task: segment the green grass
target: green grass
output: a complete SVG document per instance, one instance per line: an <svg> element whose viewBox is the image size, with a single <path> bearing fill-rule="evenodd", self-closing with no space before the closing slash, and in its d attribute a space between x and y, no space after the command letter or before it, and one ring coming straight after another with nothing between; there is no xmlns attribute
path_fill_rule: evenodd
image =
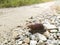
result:
<svg viewBox="0 0 60 45"><path fill-rule="evenodd" d="M0 8L4 7L2 8L7 7L15 7L27 5L31 5L32 4L45 2L50 1L51 0L0 0Z"/></svg>

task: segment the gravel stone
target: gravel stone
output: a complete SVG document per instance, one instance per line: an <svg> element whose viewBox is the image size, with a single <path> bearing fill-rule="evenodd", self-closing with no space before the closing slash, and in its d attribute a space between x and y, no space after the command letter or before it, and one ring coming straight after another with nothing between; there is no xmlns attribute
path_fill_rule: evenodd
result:
<svg viewBox="0 0 60 45"><path fill-rule="evenodd" d="M29 43L30 41L30 39L29 38L25 38L23 41L26 43Z"/></svg>
<svg viewBox="0 0 60 45"><path fill-rule="evenodd" d="M37 41L33 40L31 40L30 43L30 45L36 45L37 43Z"/></svg>
<svg viewBox="0 0 60 45"><path fill-rule="evenodd" d="M37 33L34 35L40 40L46 41L47 39L44 35Z"/></svg>
<svg viewBox="0 0 60 45"><path fill-rule="evenodd" d="M57 30L50 30L51 33L54 33L55 32L56 34Z"/></svg>

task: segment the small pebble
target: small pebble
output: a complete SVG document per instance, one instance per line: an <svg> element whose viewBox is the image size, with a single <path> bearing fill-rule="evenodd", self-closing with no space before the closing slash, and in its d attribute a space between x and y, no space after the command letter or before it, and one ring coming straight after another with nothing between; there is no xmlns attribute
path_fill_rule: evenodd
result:
<svg viewBox="0 0 60 45"><path fill-rule="evenodd" d="M33 40L31 40L30 43L30 45L36 45L37 43L37 41Z"/></svg>
<svg viewBox="0 0 60 45"><path fill-rule="evenodd" d="M30 39L33 40L35 40L36 36L35 38L35 35L30 35Z"/></svg>
<svg viewBox="0 0 60 45"><path fill-rule="evenodd" d="M45 36L39 33L36 33L35 35L39 40L46 41L47 39Z"/></svg>
<svg viewBox="0 0 60 45"><path fill-rule="evenodd" d="M26 43L29 43L30 41L30 39L29 38L25 38L23 41Z"/></svg>
<svg viewBox="0 0 60 45"><path fill-rule="evenodd" d="M50 30L51 33L56 33L58 31L56 30Z"/></svg>
<svg viewBox="0 0 60 45"><path fill-rule="evenodd" d="M44 45L44 42L42 40L38 40L40 41L36 44L39 45Z"/></svg>
<svg viewBox="0 0 60 45"><path fill-rule="evenodd" d="M28 45L30 44L24 43L21 45Z"/></svg>
<svg viewBox="0 0 60 45"><path fill-rule="evenodd" d="M55 29L58 28L54 25L48 24L44 24L44 26L48 29Z"/></svg>
<svg viewBox="0 0 60 45"><path fill-rule="evenodd" d="M19 41L18 43L19 45L22 44L23 41Z"/></svg>
<svg viewBox="0 0 60 45"><path fill-rule="evenodd" d="M47 31L42 34L44 35L48 38L50 35L49 31Z"/></svg>

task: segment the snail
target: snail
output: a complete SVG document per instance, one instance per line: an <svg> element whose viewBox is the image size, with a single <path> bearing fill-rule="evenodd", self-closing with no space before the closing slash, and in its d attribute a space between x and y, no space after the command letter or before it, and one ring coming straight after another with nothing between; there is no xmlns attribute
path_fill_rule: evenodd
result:
<svg viewBox="0 0 60 45"><path fill-rule="evenodd" d="M34 24L28 25L28 28L32 29L28 32L31 32L32 34L35 33L39 32L39 33L43 34L46 30L44 27L44 25L40 23L36 23Z"/></svg>

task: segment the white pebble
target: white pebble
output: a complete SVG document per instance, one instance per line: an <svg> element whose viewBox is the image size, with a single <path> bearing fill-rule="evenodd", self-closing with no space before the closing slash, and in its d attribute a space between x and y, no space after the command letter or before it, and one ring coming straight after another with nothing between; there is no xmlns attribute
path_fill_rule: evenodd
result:
<svg viewBox="0 0 60 45"><path fill-rule="evenodd" d="M44 34L47 38L48 37L50 36L50 34L48 31L44 32L43 36Z"/></svg>
<svg viewBox="0 0 60 45"><path fill-rule="evenodd" d="M48 29L55 29L58 28L54 25L48 24L42 24Z"/></svg>
<svg viewBox="0 0 60 45"><path fill-rule="evenodd" d="M50 30L51 33L57 32L57 30Z"/></svg>
<svg viewBox="0 0 60 45"><path fill-rule="evenodd" d="M39 45L44 45L44 42L42 40L38 40L40 41L36 44Z"/></svg>
<svg viewBox="0 0 60 45"><path fill-rule="evenodd" d="M49 36L49 39L52 40L55 38L53 36Z"/></svg>
<svg viewBox="0 0 60 45"><path fill-rule="evenodd" d="M60 36L60 33L57 33L57 36Z"/></svg>
<svg viewBox="0 0 60 45"><path fill-rule="evenodd" d="M51 40L47 40L46 44L47 43L48 44L52 44L52 41Z"/></svg>
<svg viewBox="0 0 60 45"><path fill-rule="evenodd" d="M37 41L33 40L31 40L30 43L30 45L36 45L37 43Z"/></svg>
<svg viewBox="0 0 60 45"><path fill-rule="evenodd" d="M18 43L19 45L22 44L23 41L19 41Z"/></svg>
<svg viewBox="0 0 60 45"><path fill-rule="evenodd" d="M30 35L30 38L33 40L35 40L35 35Z"/></svg>
<svg viewBox="0 0 60 45"><path fill-rule="evenodd" d="M45 36L39 33L34 34L40 39L38 40L46 41L47 39Z"/></svg>

